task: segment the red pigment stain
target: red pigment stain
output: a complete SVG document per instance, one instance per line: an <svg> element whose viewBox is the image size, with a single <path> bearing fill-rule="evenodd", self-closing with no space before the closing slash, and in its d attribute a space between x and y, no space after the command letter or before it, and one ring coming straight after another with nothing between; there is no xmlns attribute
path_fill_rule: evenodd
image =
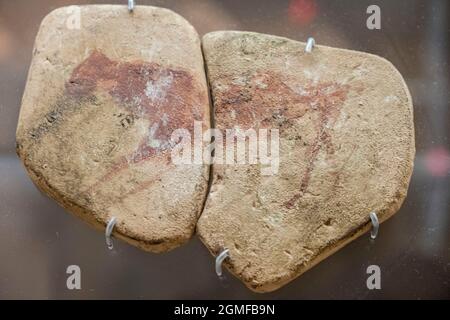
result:
<svg viewBox="0 0 450 320"><path fill-rule="evenodd" d="M332 143L331 136L328 130L333 126L339 115L342 107L347 97L350 87L347 85L340 85L333 83L323 83L316 86L312 86L306 89L307 95L310 105L315 106L315 110L319 113L316 125L316 136L308 151L308 164L304 173L301 181L299 193L295 194L291 199L284 204L286 208L291 209L303 195L306 191L309 185L311 174L314 168L314 164L320 151L324 145L328 154L334 154L334 147Z"/></svg>
<svg viewBox="0 0 450 320"><path fill-rule="evenodd" d="M316 135L307 152L307 166L300 182L299 192L283 205L288 208L292 208L308 189L311 175L316 160L320 150L325 147L326 152L330 154L334 153L334 148L329 131L338 117L349 92L350 86L333 82L309 83L296 90L286 84L283 77L273 73L268 72L264 73L257 73L252 76L237 80L242 82L235 84L236 79L219 79L227 84L225 90L216 90L216 115L218 126L224 127L237 125L247 128L257 128L261 127L272 128L278 127L282 129L291 126L294 120L303 116L308 112L317 113L316 120Z"/></svg>
<svg viewBox="0 0 450 320"><path fill-rule="evenodd" d="M152 185L157 181L161 181L158 179L149 179L151 180L147 180L139 184L139 186L121 195L118 199L119 201L123 201L126 198L132 195L134 195L140 192L145 190Z"/></svg>
<svg viewBox="0 0 450 320"><path fill-rule="evenodd" d="M203 112L202 108L207 102L207 95L197 87L193 78L188 72L160 66L159 64L140 61L128 62L121 62L113 61L99 51L94 51L88 58L75 68L70 79L66 84L66 95L74 99L81 99L92 96L98 91L109 93L118 104L132 114L133 118L147 120L149 124L147 136L143 138L138 147L134 152L118 159L106 175L101 178L94 186L111 179L121 171L131 165L140 163L160 154L171 150L170 138L173 131L181 128L193 131L194 120L203 121Z"/></svg>
<svg viewBox="0 0 450 320"><path fill-rule="evenodd" d="M255 128L253 129L261 128L286 127L292 125L292 120L301 117L306 113L308 108L303 97L297 94L283 82L281 78L272 73L258 73L252 76L239 79L221 79L220 81L227 84L226 90L215 90L214 94L215 104L215 113L218 127L229 128L239 125L242 129Z"/></svg>

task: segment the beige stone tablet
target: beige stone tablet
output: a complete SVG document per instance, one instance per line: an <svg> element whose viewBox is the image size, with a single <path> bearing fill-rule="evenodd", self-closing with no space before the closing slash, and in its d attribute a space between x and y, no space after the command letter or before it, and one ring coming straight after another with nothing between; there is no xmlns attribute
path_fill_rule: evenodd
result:
<svg viewBox="0 0 450 320"><path fill-rule="evenodd" d="M31 177L37 185L67 209L102 230L112 216L117 219L114 235L146 250L157 252L169 250L187 241L192 235L206 195L209 169L206 165L175 166L171 160L171 151L174 145L171 135L174 130L181 128L192 130L195 121L202 121L205 128L209 127L209 109L208 92L204 71L200 40L195 30L186 20L169 10L151 7L137 6L132 14L128 12L126 5L94 5L61 8L50 13L43 21L37 37L17 130L17 151Z"/></svg>
<svg viewBox="0 0 450 320"><path fill-rule="evenodd" d="M251 289L260 292L272 291L289 282L352 240L370 229L370 212L375 211L382 222L398 211L406 195L412 170L415 151L412 101L404 81L393 65L384 59L370 54L316 45L311 54L305 52L305 44L276 36L242 32L214 32L203 37L203 46L213 98L216 127L223 130L237 126L244 129L253 128L279 129L279 170L273 175L262 175L261 165L213 165L213 185L198 225L198 234L214 256L227 247L231 254L224 265Z"/></svg>

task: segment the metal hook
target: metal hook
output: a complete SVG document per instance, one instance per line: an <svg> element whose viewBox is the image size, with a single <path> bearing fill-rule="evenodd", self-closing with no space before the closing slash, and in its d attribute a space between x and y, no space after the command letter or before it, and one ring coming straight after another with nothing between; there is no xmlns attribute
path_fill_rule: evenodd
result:
<svg viewBox="0 0 450 320"><path fill-rule="evenodd" d="M372 224L371 235L371 239L373 239L373 240L377 237L379 228L379 221L376 213L375 212L371 212L370 215L371 222Z"/></svg>
<svg viewBox="0 0 450 320"><path fill-rule="evenodd" d="M135 1L133 0L128 0L128 9L131 14L134 10L135 5Z"/></svg>
<svg viewBox="0 0 450 320"><path fill-rule="evenodd" d="M305 48L305 52L310 53L311 53L315 45L315 39L313 37L309 37L307 41L306 47Z"/></svg>
<svg viewBox="0 0 450 320"><path fill-rule="evenodd" d="M113 217L108 221L105 231L105 237L107 246L109 250L112 250L113 248L113 243L111 237L111 235L116 223L116 219L117 218Z"/></svg>
<svg viewBox="0 0 450 320"><path fill-rule="evenodd" d="M225 249L220 252L220 254L216 257L215 266L215 270L218 277L222 277L223 272L222 271L222 264L224 260L228 257L229 257L229 250L227 249Z"/></svg>

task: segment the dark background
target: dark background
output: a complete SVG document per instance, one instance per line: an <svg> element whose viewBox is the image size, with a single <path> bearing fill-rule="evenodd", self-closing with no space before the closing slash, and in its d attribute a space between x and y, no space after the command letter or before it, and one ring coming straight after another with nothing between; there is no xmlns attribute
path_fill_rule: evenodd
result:
<svg viewBox="0 0 450 320"><path fill-rule="evenodd" d="M0 0L0 298L52 298L98 298L167 299L220 298L295 299L302 298L349 299L405 298L416 299L441 298L450 299L450 225L449 57L449 35L450 1L349 1L300 0L282 1L206 1L137 1L138 4L155 5L173 9L192 23L201 35L214 30L246 30L283 36L302 41L313 35L319 44L364 51L384 56L396 66L405 78L413 97L417 151L414 171L408 196L400 212L381 226L379 236L373 244L366 234L283 288L271 294L254 294L230 274L225 285L218 280L214 272L214 260L197 238L170 253L159 255L147 253L116 240L113 252L106 250L103 234L93 230L38 191L25 173L15 153L15 130L35 36L42 18L53 9L65 5L90 3L90 1L24 0ZM72 264L80 265L82 272L82 291L69 291L66 287L66 267ZM366 8L374 3L381 7L382 29L371 31L366 28ZM369 291L366 286L366 267L375 263L381 267L381 290ZM94 3L127 3L109 0Z"/></svg>

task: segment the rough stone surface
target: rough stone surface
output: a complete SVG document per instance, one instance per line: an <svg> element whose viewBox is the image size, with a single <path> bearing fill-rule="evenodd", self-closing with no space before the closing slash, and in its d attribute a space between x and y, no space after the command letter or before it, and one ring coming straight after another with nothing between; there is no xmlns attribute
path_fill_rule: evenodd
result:
<svg viewBox="0 0 450 320"><path fill-rule="evenodd" d="M305 44L279 37L245 32L214 32L203 37L203 46L214 105L215 126L221 130L238 126L242 128L271 128L280 130L280 165L278 175L262 176L259 165L242 165L238 166L214 165L212 188L197 227L199 236L214 256L224 248L230 249L230 256L224 265L255 291L264 292L275 290L293 279L358 236L370 229L369 212L376 211L380 220L384 221L398 210L405 198L412 170L415 151L412 100L403 79L391 63L374 55L316 45L312 53L305 53Z"/></svg>
<svg viewBox="0 0 450 320"><path fill-rule="evenodd" d="M179 128L192 130L195 120L203 122L206 129L209 125L209 110L208 91L204 71L200 40L195 30L186 20L169 10L151 7L137 7L131 15L125 5L95 5L56 9L44 19L37 37L28 81L24 95L17 132L17 151L34 182L67 209L103 230L107 222L113 215L117 220L114 235L146 250L157 252L169 250L188 240L194 232L196 223L206 196L209 170L208 166L175 166L171 161L170 152L175 143L170 140L172 131ZM76 15L80 12L80 29L76 28Z"/></svg>

